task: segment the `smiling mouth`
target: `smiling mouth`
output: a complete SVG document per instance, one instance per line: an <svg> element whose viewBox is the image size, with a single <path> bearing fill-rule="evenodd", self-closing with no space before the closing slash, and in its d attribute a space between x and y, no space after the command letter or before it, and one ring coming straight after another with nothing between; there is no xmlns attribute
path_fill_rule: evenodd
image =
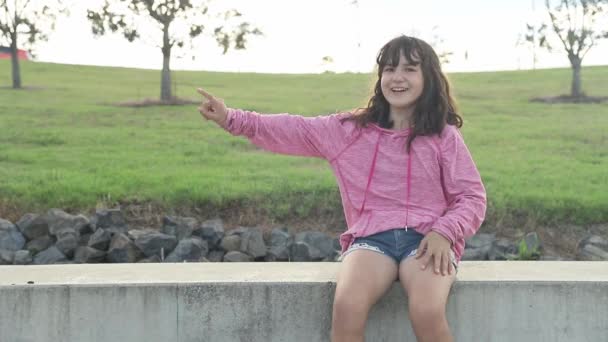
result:
<svg viewBox="0 0 608 342"><path fill-rule="evenodd" d="M409 89L410 88L400 87L392 87L394 88L390 88L392 92L398 93L402 93L408 91Z"/></svg>

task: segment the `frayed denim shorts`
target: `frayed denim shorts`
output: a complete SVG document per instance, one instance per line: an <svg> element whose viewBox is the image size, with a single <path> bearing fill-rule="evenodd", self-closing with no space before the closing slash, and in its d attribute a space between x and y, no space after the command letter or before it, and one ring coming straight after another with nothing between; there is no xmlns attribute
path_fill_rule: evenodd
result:
<svg viewBox="0 0 608 342"><path fill-rule="evenodd" d="M425 236L418 232L412 227L400 228L392 229L364 237L357 237L348 249L341 256L339 260L342 261L345 256L352 251L362 249L374 251L391 257L398 265L406 258L415 256L420 243ZM453 251L450 251L450 259L457 273L458 265Z"/></svg>

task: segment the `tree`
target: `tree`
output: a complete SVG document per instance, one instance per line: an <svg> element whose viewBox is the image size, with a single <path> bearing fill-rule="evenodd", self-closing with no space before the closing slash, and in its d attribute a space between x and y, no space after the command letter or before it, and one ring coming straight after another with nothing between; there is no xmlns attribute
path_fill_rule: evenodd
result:
<svg viewBox="0 0 608 342"><path fill-rule="evenodd" d="M87 10L87 17L91 23L93 34L97 36L103 35L108 31L121 33L130 42L141 38L141 33L145 31L140 27L144 22L155 25L157 37L162 37L160 44L156 44L161 50L163 57L163 65L161 73L161 101L170 102L173 98L171 91L171 81L170 60L173 47L183 48L187 42L191 46L194 39L202 34L206 28L204 24L213 21L207 2L192 0L107 0L100 10ZM260 30L243 21L227 28L226 26L242 16L237 10L231 9L216 16L220 21L217 26L213 28L212 33L219 46L223 47L224 54L231 48L245 50L248 36L263 34Z"/></svg>
<svg viewBox="0 0 608 342"><path fill-rule="evenodd" d="M543 23L539 27L529 24L526 25L526 32L523 37L519 37L516 45L521 46L528 45L532 51L532 55L533 69L536 69L536 65L538 61L536 50L536 47L539 46L544 47L550 49L547 45L546 38L546 33L547 25Z"/></svg>
<svg viewBox="0 0 608 342"><path fill-rule="evenodd" d="M324 68L326 68L327 69L323 72L327 73L332 72L329 70L331 65L333 65L334 61L333 57L329 56L325 56L323 57L322 58L322 63L321 63Z"/></svg>
<svg viewBox="0 0 608 342"><path fill-rule="evenodd" d="M0 44L5 44L10 46L12 71L12 88L17 89L22 88L22 83L19 62L17 54L21 39L27 37L26 43L30 48L38 41L44 41L48 39L47 33L53 30L57 16L60 14L66 14L67 10L61 0L53 0L45 1L44 6L41 1L19 0L0 0Z"/></svg>
<svg viewBox="0 0 608 342"><path fill-rule="evenodd" d="M440 61L443 65L449 64L450 60L450 56L452 56L454 52L443 49L445 40L441 37L437 31L439 26L433 26L432 31L433 35L430 44L436 51L438 57Z"/></svg>
<svg viewBox="0 0 608 342"><path fill-rule="evenodd" d="M608 0L560 0L556 5L552 6L551 0L545 0L546 9L549 16L550 22L553 31L558 37L569 59L572 71L571 92L570 96L574 98L579 98L585 95L582 90L581 78L582 60L591 48L595 46L600 39L604 38L608 38L608 30L602 30L595 24L604 13L608 12ZM538 46L547 49L551 52L552 48L544 31L536 31L539 33L538 42Z"/></svg>

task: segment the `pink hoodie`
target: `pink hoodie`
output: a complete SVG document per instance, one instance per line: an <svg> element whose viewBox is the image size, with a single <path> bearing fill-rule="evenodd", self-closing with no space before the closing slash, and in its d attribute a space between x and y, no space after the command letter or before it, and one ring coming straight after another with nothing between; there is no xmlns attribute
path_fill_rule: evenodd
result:
<svg viewBox="0 0 608 342"><path fill-rule="evenodd" d="M339 237L343 254L357 237L361 237L396 228L412 228L424 235L433 230L449 240L459 262L464 250L465 239L475 234L485 217L486 203L486 193L479 174L460 133L456 127L447 124L441 135L415 137L409 156L405 151L409 130L393 131L370 123L367 128L357 129L353 120L341 123L339 119L353 114L343 113L313 117L284 114L267 115L235 109L228 109L228 116L224 129L234 135L244 135L256 146L276 153L323 158L328 161L338 182L348 229Z"/></svg>

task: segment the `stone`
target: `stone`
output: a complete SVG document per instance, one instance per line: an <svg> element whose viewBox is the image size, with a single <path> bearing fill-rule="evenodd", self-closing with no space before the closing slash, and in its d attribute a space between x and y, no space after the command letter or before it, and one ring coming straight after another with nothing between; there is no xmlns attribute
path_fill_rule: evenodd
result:
<svg viewBox="0 0 608 342"><path fill-rule="evenodd" d="M331 241L333 242L333 246L334 250L341 251L341 247L339 238L335 238Z"/></svg>
<svg viewBox="0 0 608 342"><path fill-rule="evenodd" d="M177 245L177 241L175 236L165 234L158 232L146 232L136 238L134 242L137 247L143 252L145 256L149 257L153 255L157 255L161 257L161 260L172 252Z"/></svg>
<svg viewBox="0 0 608 342"><path fill-rule="evenodd" d="M240 251L249 255L254 258L265 257L267 249L263 239L262 231L258 228L252 228L242 234L241 237Z"/></svg>
<svg viewBox="0 0 608 342"><path fill-rule="evenodd" d="M584 246L581 250L579 254L579 259L583 260L598 261L603 261L608 260L608 251L602 249L594 245L589 244Z"/></svg>
<svg viewBox="0 0 608 342"><path fill-rule="evenodd" d="M125 234L125 236L128 232L128 226L110 226L112 227L108 227L102 228L113 235L112 236L120 234Z"/></svg>
<svg viewBox="0 0 608 342"><path fill-rule="evenodd" d="M96 228L106 228L114 226L122 226L127 225L123 214L120 209L97 209L95 215L95 222Z"/></svg>
<svg viewBox="0 0 608 342"><path fill-rule="evenodd" d="M530 232L524 237L524 241L528 252L531 253L537 253L541 251L542 247L542 245L537 233L535 232Z"/></svg>
<svg viewBox="0 0 608 342"><path fill-rule="evenodd" d="M579 242L579 246L583 246L587 244L591 244L599 247L603 249L608 249L608 240L607 240L602 237L598 235L591 235L584 238Z"/></svg>
<svg viewBox="0 0 608 342"><path fill-rule="evenodd" d="M293 237L289 233L286 228L274 228L270 234L270 245L266 256L264 261L287 261L290 257L289 252L293 243Z"/></svg>
<svg viewBox="0 0 608 342"><path fill-rule="evenodd" d="M78 240L78 245L81 246L88 246L88 245L90 238L93 234L91 233L87 233L80 235L80 236Z"/></svg>
<svg viewBox="0 0 608 342"><path fill-rule="evenodd" d="M20 250L25 246L26 240L24 236L15 225L11 222L0 218L0 249L15 251Z"/></svg>
<svg viewBox="0 0 608 342"><path fill-rule="evenodd" d="M220 244L222 239L225 235L222 219L213 219L202 222L198 228L194 230L192 234L199 237L208 242L209 249L216 249Z"/></svg>
<svg viewBox="0 0 608 342"><path fill-rule="evenodd" d="M251 228L247 227L243 227L241 226L226 232L226 236L237 235L239 236L246 232Z"/></svg>
<svg viewBox="0 0 608 342"><path fill-rule="evenodd" d="M15 251L3 249L0 249L0 265L11 265L13 264Z"/></svg>
<svg viewBox="0 0 608 342"><path fill-rule="evenodd" d="M496 238L494 233L477 233L465 241L465 248L478 248L491 246Z"/></svg>
<svg viewBox="0 0 608 342"><path fill-rule="evenodd" d="M105 261L106 256L106 252L90 247L86 246L80 246L75 250L74 257L74 263L101 263Z"/></svg>
<svg viewBox="0 0 608 342"><path fill-rule="evenodd" d="M53 245L55 240L51 237L51 236L47 235L46 236L42 236L30 241L26 244L26 249L33 255L35 255L41 251L42 251L48 248L52 245Z"/></svg>
<svg viewBox="0 0 608 342"><path fill-rule="evenodd" d="M22 216L21 218L16 224L24 236L29 240L33 240L37 238L45 236L49 234L49 226L47 221L44 216L32 213L29 213Z"/></svg>
<svg viewBox="0 0 608 342"><path fill-rule="evenodd" d="M31 253L27 250L20 250L15 252L13 264L16 265L25 265L29 264L33 262L33 258Z"/></svg>
<svg viewBox="0 0 608 342"><path fill-rule="evenodd" d="M536 232L530 232L524 236L524 238L519 241L518 246L517 259L522 260L535 260L539 259L541 255L542 247L540 240Z"/></svg>
<svg viewBox="0 0 608 342"><path fill-rule="evenodd" d="M481 247L479 248L467 248L465 249L463 254L461 260L467 261L476 260L488 260L488 252L486 248L485 247Z"/></svg>
<svg viewBox="0 0 608 342"><path fill-rule="evenodd" d="M293 238L292 237L289 233L286 228L278 229L280 228L275 228L271 230L270 239L270 246L286 246L292 242L293 242Z"/></svg>
<svg viewBox="0 0 608 342"><path fill-rule="evenodd" d="M164 262L195 262L199 261L201 257L207 256L208 248L207 242L197 237L193 237L181 240L180 240L174 250L165 258Z"/></svg>
<svg viewBox="0 0 608 342"><path fill-rule="evenodd" d="M244 253L237 251L230 251L224 255L224 262L248 262L252 261L252 257Z"/></svg>
<svg viewBox="0 0 608 342"><path fill-rule="evenodd" d="M294 242L291 246L291 261L320 261L328 257L335 255L336 252L333 245L334 244L333 239L328 236L328 235L321 232L311 231L297 233L295 237Z"/></svg>
<svg viewBox="0 0 608 342"><path fill-rule="evenodd" d="M323 259L319 250L313 246L312 246L305 242L301 241L302 242L296 242L291 245L291 261L300 262L319 260Z"/></svg>
<svg viewBox="0 0 608 342"><path fill-rule="evenodd" d="M57 241L55 245L65 256L69 258L73 257L75 249L79 246L79 238L76 232L72 229L66 229L61 231L57 237Z"/></svg>
<svg viewBox="0 0 608 342"><path fill-rule="evenodd" d="M159 256L155 255L153 255L153 256L141 259L136 263L160 263L161 261Z"/></svg>
<svg viewBox="0 0 608 342"><path fill-rule="evenodd" d="M147 234L159 232L155 230L150 228L142 228L140 229L132 229L128 230L126 234L130 239L134 241L138 239L138 238Z"/></svg>
<svg viewBox="0 0 608 342"><path fill-rule="evenodd" d="M85 216L81 215L71 215L60 209L53 208L46 213L45 218L48 223L50 235L54 235L55 236L59 235L62 231L66 230L75 231L79 236L81 231L90 231L89 225L90 221Z"/></svg>
<svg viewBox="0 0 608 342"><path fill-rule="evenodd" d="M112 237L106 258L107 261L113 263L133 263L142 258L144 253L124 234L117 234Z"/></svg>
<svg viewBox="0 0 608 342"><path fill-rule="evenodd" d="M214 250L216 251L210 251L205 258L206 258L207 261L212 262L220 262L223 260L225 253L224 251Z"/></svg>
<svg viewBox="0 0 608 342"><path fill-rule="evenodd" d="M46 264L51 264L64 263L68 261L65 255L55 246L52 246L47 249L42 251L35 255L33 260L33 264L39 265Z"/></svg>
<svg viewBox="0 0 608 342"><path fill-rule="evenodd" d="M121 234L126 233L127 229L126 221L122 212L120 209L98 209L91 220L97 230L99 228L104 228L109 231L114 233Z"/></svg>
<svg viewBox="0 0 608 342"><path fill-rule="evenodd" d="M518 245L504 238L500 238L495 240L493 244L491 249L488 254L488 260L511 260L517 258L518 249Z"/></svg>
<svg viewBox="0 0 608 342"><path fill-rule="evenodd" d="M333 244L332 238L326 234L322 232L314 231L307 231L295 234L295 243L302 242L307 244L313 248L309 248L310 254L311 252L310 258L313 260L320 260L329 256L333 254L335 250Z"/></svg>
<svg viewBox="0 0 608 342"><path fill-rule="evenodd" d="M286 227L280 228L275 228L270 232L269 245L267 254L264 260L273 262L276 261L287 261L291 258L289 254L293 243L293 237L288 231Z"/></svg>
<svg viewBox="0 0 608 342"><path fill-rule="evenodd" d="M489 255L493 247L493 244L495 240L495 234L479 233L474 235L465 241L465 250L463 254L462 260L489 260Z"/></svg>
<svg viewBox="0 0 608 342"><path fill-rule="evenodd" d="M190 217L168 216L164 216L163 221L163 225L161 229L162 233L175 236L178 241L190 237L195 229L199 227L198 221L194 218Z"/></svg>
<svg viewBox="0 0 608 342"><path fill-rule="evenodd" d="M223 238L220 245L223 250L227 252L240 250L241 242L241 237L238 235L228 235Z"/></svg>
<svg viewBox="0 0 608 342"><path fill-rule="evenodd" d="M112 237L112 233L109 232L102 228L98 228L91 236L88 241L87 246L99 250L104 251L108 250Z"/></svg>

